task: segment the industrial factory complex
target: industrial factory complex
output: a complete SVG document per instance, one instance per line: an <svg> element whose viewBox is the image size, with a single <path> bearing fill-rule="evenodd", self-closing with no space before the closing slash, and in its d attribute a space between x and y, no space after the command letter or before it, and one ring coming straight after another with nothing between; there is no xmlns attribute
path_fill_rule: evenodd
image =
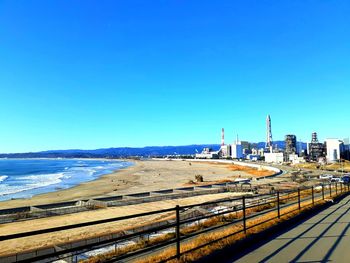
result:
<svg viewBox="0 0 350 263"><path fill-rule="evenodd" d="M328 138L324 142L320 142L316 132L313 132L311 136L311 141L306 144L297 141L297 136L292 134L285 135L284 143L283 146L273 143L272 133L271 118L268 114L266 121L266 142L263 148L260 144L239 140L238 136L232 144L225 144L225 135L224 128L222 128L221 137L221 145L219 151L214 151L209 148L204 148L202 152L195 155L196 159L233 159L257 161L264 161L268 163L290 163L294 164L306 162L332 163L350 159L349 143L349 139Z"/></svg>

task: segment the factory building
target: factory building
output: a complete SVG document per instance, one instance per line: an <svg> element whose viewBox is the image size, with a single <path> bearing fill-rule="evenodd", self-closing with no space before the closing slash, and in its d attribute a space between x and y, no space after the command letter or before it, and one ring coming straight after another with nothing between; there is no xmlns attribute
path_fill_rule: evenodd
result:
<svg viewBox="0 0 350 263"><path fill-rule="evenodd" d="M291 155L293 155L297 153L297 140L295 135L290 135L290 134L285 136L285 150L284 161L286 162L291 161L289 157Z"/></svg>
<svg viewBox="0 0 350 263"><path fill-rule="evenodd" d="M342 159L350 160L350 147L349 138L345 138L343 139L344 145L344 151L342 155L341 156Z"/></svg>
<svg viewBox="0 0 350 263"><path fill-rule="evenodd" d="M283 163L284 159L284 154L281 152L277 153L265 153L265 162L270 163Z"/></svg>
<svg viewBox="0 0 350 263"><path fill-rule="evenodd" d="M241 141L238 141L234 142L231 146L231 157L235 159L242 159L244 157L243 152L243 146Z"/></svg>
<svg viewBox="0 0 350 263"><path fill-rule="evenodd" d="M218 151L214 151L210 148L204 148L202 152L200 153L195 154L195 158L198 159L217 159L219 158L219 154Z"/></svg>
<svg viewBox="0 0 350 263"><path fill-rule="evenodd" d="M325 157L325 146L324 144L319 142L317 137L317 133L315 132L313 133L312 134L312 138L311 143L308 144L309 158L313 161L318 161L320 158Z"/></svg>
<svg viewBox="0 0 350 263"><path fill-rule="evenodd" d="M240 141L241 146L242 144L243 151L243 155L246 156L247 156L247 155L252 153L251 148L251 146L249 142L247 141Z"/></svg>
<svg viewBox="0 0 350 263"><path fill-rule="evenodd" d="M303 158L305 157L300 157L296 154L291 154L288 156L289 162L291 162L293 164L305 163L307 161Z"/></svg>
<svg viewBox="0 0 350 263"><path fill-rule="evenodd" d="M231 157L232 153L231 155L231 146L229 145L222 145L219 152L220 154L218 155L222 158L227 158Z"/></svg>
<svg viewBox="0 0 350 263"><path fill-rule="evenodd" d="M333 163L341 159L341 155L343 154L344 150L344 143L342 140L336 139L326 139L325 143L326 147L326 151L327 155L326 154L327 162L329 163Z"/></svg>
<svg viewBox="0 0 350 263"><path fill-rule="evenodd" d="M264 148L259 149L255 148L252 148L251 153L253 155L260 155L258 156L262 157L264 156L264 152L265 152Z"/></svg>
<svg viewBox="0 0 350 263"><path fill-rule="evenodd" d="M297 139L295 135L286 135L285 138L285 152L287 155L292 154L296 154L297 152Z"/></svg>

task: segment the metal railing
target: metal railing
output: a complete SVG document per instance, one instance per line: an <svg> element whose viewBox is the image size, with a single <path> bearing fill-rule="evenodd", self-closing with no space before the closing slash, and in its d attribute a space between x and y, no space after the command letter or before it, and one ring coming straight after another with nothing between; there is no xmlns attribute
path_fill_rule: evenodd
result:
<svg viewBox="0 0 350 263"><path fill-rule="evenodd" d="M306 206L314 206L328 197L332 197L349 192L349 185L344 185L340 183L335 183L291 190L268 195L245 196L234 198L228 198L220 200L185 206L177 206L172 208L131 215L51 228L0 236L0 242L10 240L70 230L116 222L125 222L131 219L137 219L152 216L167 217L163 220L157 221L158 224L152 224L127 231L123 231L105 236L101 236L94 241L86 240L85 244L82 240L66 245L62 245L59 251L54 249L50 251L46 248L27 252L23 254L16 254L0 259L1 262L31 262L36 261L49 262L60 259L69 259L74 262L91 257L97 249L107 248L110 257L104 262L114 262L119 260L135 258L146 255L150 256L160 250L169 249L174 250L173 255L163 260L179 259L181 256L235 235L243 233L247 236L249 230L276 219L279 219L291 213L299 212ZM199 245L197 247L185 250L185 244L201 235L213 233L227 229L233 226L239 226L237 231ZM266 220L255 223L251 220L268 214L270 215ZM219 219L214 223L210 223L210 219ZM155 234L159 235L152 238Z"/></svg>

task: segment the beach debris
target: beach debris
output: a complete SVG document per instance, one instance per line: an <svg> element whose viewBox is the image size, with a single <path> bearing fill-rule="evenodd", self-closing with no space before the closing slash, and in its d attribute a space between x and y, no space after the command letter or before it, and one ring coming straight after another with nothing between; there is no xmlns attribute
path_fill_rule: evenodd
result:
<svg viewBox="0 0 350 263"><path fill-rule="evenodd" d="M204 181L203 176L198 174L199 175L195 175L195 180L198 182L203 182Z"/></svg>
<svg viewBox="0 0 350 263"><path fill-rule="evenodd" d="M190 180L186 183L189 184L197 184L192 180Z"/></svg>

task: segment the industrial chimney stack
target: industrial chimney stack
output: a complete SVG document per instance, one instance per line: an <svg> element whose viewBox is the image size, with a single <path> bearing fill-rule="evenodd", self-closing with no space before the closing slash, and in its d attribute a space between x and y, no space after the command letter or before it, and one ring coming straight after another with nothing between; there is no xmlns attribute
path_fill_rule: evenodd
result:
<svg viewBox="0 0 350 263"><path fill-rule="evenodd" d="M224 146L225 145L224 138L224 128L222 128L222 132L221 141L221 146Z"/></svg>
<svg viewBox="0 0 350 263"><path fill-rule="evenodd" d="M271 121L270 115L268 115L266 121L266 126L267 132L266 130L267 135L266 144L266 149L270 151L271 152L272 152L273 142L272 138Z"/></svg>

